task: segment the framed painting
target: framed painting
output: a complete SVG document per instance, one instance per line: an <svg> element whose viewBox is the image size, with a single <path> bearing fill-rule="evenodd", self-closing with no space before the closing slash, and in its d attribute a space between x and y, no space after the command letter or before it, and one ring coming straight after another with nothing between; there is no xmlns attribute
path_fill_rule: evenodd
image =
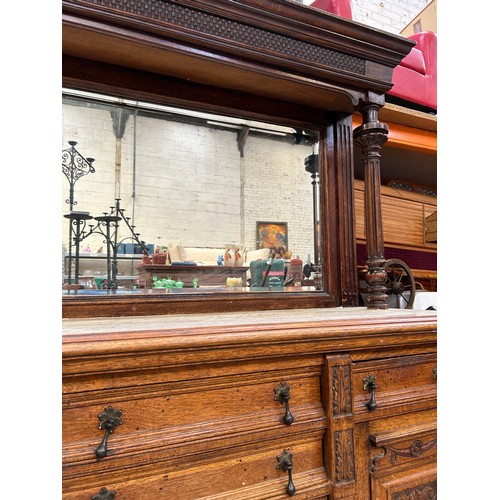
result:
<svg viewBox="0 0 500 500"><path fill-rule="evenodd" d="M261 222L260 220L257 224L257 248L273 248L277 249L283 247L286 251L288 248L288 243L287 222Z"/></svg>

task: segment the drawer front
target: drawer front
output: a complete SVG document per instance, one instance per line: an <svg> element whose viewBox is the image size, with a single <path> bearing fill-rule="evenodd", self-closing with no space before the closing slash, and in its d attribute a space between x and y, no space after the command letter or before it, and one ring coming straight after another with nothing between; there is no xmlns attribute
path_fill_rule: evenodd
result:
<svg viewBox="0 0 500 500"><path fill-rule="evenodd" d="M435 464L427 464L425 466L411 470L411 472L405 471L390 476L378 477L372 477L371 482L371 498L378 499L406 500L415 499L426 499L433 500L437 499L437 469Z"/></svg>
<svg viewBox="0 0 500 500"><path fill-rule="evenodd" d="M273 413L278 420L284 415L285 406L275 399L275 390L283 381L289 385L289 409L321 405L320 386L321 360L314 359L309 366L308 360L298 360L296 364L287 365L278 361L263 361L261 365L240 363L236 366L220 367L212 370L190 367L180 370L168 370L141 378L140 374L129 380L130 385L121 385L119 376L111 377L107 385L92 389L91 381L86 381L89 390L64 393L63 398L63 445L80 441L95 440L101 435L97 428L99 423L98 416L109 406L122 411L123 424L114 433L121 436L132 433L206 422L246 415L250 419L262 413ZM100 378L98 373L95 378L97 384ZM69 381L68 386L75 385L73 381Z"/></svg>
<svg viewBox="0 0 500 500"><path fill-rule="evenodd" d="M368 420L416 410L435 407L437 395L437 358L435 354L425 354L427 355L408 356L365 362L354 363L352 372L353 410L356 421Z"/></svg>
<svg viewBox="0 0 500 500"><path fill-rule="evenodd" d="M63 487L63 500L88 500L99 493L102 488L115 491L117 499L126 500L176 499L176 500L215 499L226 500L274 498L288 498L287 488L295 488L295 498L304 499L316 499L326 497L329 492L329 485L322 463L322 433L316 433L307 439L292 443L277 439L272 443L263 443L260 448L242 448L225 457L218 457L200 454L192 458L191 464L181 467L154 463L155 470L149 467L127 469L122 471L66 481ZM292 454L289 460L290 472L278 467L285 450Z"/></svg>
<svg viewBox="0 0 500 500"><path fill-rule="evenodd" d="M63 479L99 474L102 470L118 472L121 468L145 465L152 462L174 463L180 466L191 463L193 456L199 453L220 454L235 447L273 439L277 436L296 436L302 433L323 432L326 425L320 394L320 366L304 366L291 370L273 370L268 367L262 372L246 372L243 363L239 375L213 371L210 378L183 380L177 372L170 374L176 379L168 382L168 373L163 382L135 387L119 387L78 394L67 395L63 416ZM119 413L119 423L108 433L98 417L109 413ZM96 453L98 447L105 450L99 458ZM283 398L283 388L288 391L289 399ZM285 423L285 416L292 421L291 425Z"/></svg>

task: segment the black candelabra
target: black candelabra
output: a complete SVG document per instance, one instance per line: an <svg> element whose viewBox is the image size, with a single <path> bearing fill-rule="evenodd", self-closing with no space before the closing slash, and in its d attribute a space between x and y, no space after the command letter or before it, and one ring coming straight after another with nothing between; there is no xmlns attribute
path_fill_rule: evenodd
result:
<svg viewBox="0 0 500 500"><path fill-rule="evenodd" d="M320 252L319 248L320 244L319 231L318 202L319 169L319 154L313 154L306 157L304 162L306 171L311 174L313 195L313 215L314 237L314 263L319 264L319 256Z"/></svg>
<svg viewBox="0 0 500 500"><path fill-rule="evenodd" d="M73 208L77 203L74 198L74 191L75 183L82 177L90 173L94 173L95 170L92 164L95 160L92 158L85 158L77 151L75 147L77 143L76 141L68 141L71 147L62 151L62 170L66 177L70 185L69 192L69 198L65 200L70 206L70 210L73 211Z"/></svg>
<svg viewBox="0 0 500 500"><path fill-rule="evenodd" d="M74 198L74 193L75 183L82 177L90 173L94 173L95 170L92 164L95 160L92 158L85 158L75 149L77 141L67 141L71 147L62 151L62 171L65 175L69 183L69 198L65 200L70 206L70 213L64 215L64 217L69 219L68 258L68 284L71 284L71 273L73 257L73 243L75 243L75 283L78 283L79 263L79 242L82 234L84 233L87 220L92 219L88 212L76 212L73 209L77 202Z"/></svg>
<svg viewBox="0 0 500 500"><path fill-rule="evenodd" d="M69 240L68 263L68 284L72 283L71 271L73 262L72 247L75 246L75 256L74 260L75 264L75 283L78 284L80 253L79 255L80 243L84 238L87 221L93 218L88 212L80 212L72 211L69 213L64 215L64 217L70 220L69 229Z"/></svg>
<svg viewBox="0 0 500 500"><path fill-rule="evenodd" d="M95 160L91 158L84 158L75 148L77 141L68 141L70 148L62 151L62 170L70 184L69 197L66 201L70 206L70 212L63 216L69 220L68 278L67 283L72 284L73 248L75 246L74 267L74 283L78 284L79 273L80 245L83 240L93 234L100 234L105 237L107 266L107 288L117 289L117 255L119 246L124 240L131 239L139 245L144 253L148 255L148 250L144 241L139 239L140 234L135 232L135 226L130 223L130 217L125 217L125 211L120 205L120 199L117 198L109 213L105 212L100 216L93 216L88 212L72 210L77 203L74 197L75 184L82 176L96 172L92 164ZM118 241L119 222L123 220L132 235ZM93 219L98 223L96 225L88 222Z"/></svg>
<svg viewBox="0 0 500 500"><path fill-rule="evenodd" d="M72 221L74 227L73 236L77 249L83 240L93 234L101 234L104 238L104 242L106 246L107 280L106 288L111 289L117 289L117 267L118 261L117 257L119 245L127 239L131 239L137 243L141 248L143 253L148 254L148 249L144 241L140 240L140 233L135 233L135 226L130 223L130 217L125 217L125 211L120 205L120 199L115 199L115 206L111 206L111 212L103 212L103 215L94 217L87 215L85 222L81 223L81 217L75 218L73 214L78 214L78 212L73 212L69 215L79 222L79 225ZM124 221L130 232L131 236L118 240L119 221ZM85 231L85 224L88 219L94 219L98 224L89 224L88 232ZM78 279L78 263L79 253L75 261L75 271L76 279Z"/></svg>

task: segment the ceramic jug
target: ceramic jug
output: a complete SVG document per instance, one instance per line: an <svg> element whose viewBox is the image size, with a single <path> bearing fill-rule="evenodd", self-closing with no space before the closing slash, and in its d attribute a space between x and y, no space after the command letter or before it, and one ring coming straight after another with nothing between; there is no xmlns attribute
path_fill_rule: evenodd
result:
<svg viewBox="0 0 500 500"><path fill-rule="evenodd" d="M234 245L232 244L225 244L224 262L224 266L229 267L234 267L235 265L235 256Z"/></svg>

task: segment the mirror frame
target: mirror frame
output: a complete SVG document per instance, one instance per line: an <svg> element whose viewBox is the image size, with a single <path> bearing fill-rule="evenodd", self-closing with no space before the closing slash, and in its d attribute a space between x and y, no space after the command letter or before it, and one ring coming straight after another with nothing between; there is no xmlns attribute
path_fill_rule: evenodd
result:
<svg viewBox="0 0 500 500"><path fill-rule="evenodd" d="M353 149L352 113L372 102L377 109L384 104L384 93L391 89L392 70L410 50L413 42L288 0L206 0L202 3L192 0L137 2L64 0L62 20L62 81L63 87L205 112L270 122L298 128L315 129L320 132L321 248L324 290L311 292L258 292L182 297L148 296L144 297L126 296L63 296L62 313L65 318L212 312L347 306L358 306L358 283L355 251ZM370 112L363 119L371 120L376 114Z"/></svg>
<svg viewBox="0 0 500 500"><path fill-rule="evenodd" d="M344 292L343 296L348 300L341 301L345 281L349 281L349 277L338 272L347 267L340 264L341 247L348 248L347 254L355 255L352 193L348 196L352 188L353 178L352 162L343 160L341 150L335 157L332 153L338 126L352 128L351 116L322 111L312 108L246 95L229 90L208 88L202 85L197 85L198 100L194 101L188 98L193 94L193 84L169 78L167 88L177 90L173 99L172 93L144 92L146 88L160 88L157 84L158 76L136 73L129 69L112 67L105 64L65 57L64 66L67 74L70 69L86 70L94 76L94 80L75 82L74 78L63 77L64 86L83 91L92 91L129 99L134 99L187 109L274 123L304 129L318 130L320 137L320 184L321 252L323 259L324 291L264 292L255 292L226 294L202 293L186 296L170 296L108 295L103 297L63 294L63 317L117 316L269 309L287 309L317 307L334 307L344 305L357 305L357 291ZM134 82L141 90L120 87L112 83L118 79ZM350 200L347 210L339 208L339 199ZM344 148L344 153L353 154L351 141ZM238 102L238 107L221 106L222 102ZM355 269L355 262L351 260L350 266Z"/></svg>

